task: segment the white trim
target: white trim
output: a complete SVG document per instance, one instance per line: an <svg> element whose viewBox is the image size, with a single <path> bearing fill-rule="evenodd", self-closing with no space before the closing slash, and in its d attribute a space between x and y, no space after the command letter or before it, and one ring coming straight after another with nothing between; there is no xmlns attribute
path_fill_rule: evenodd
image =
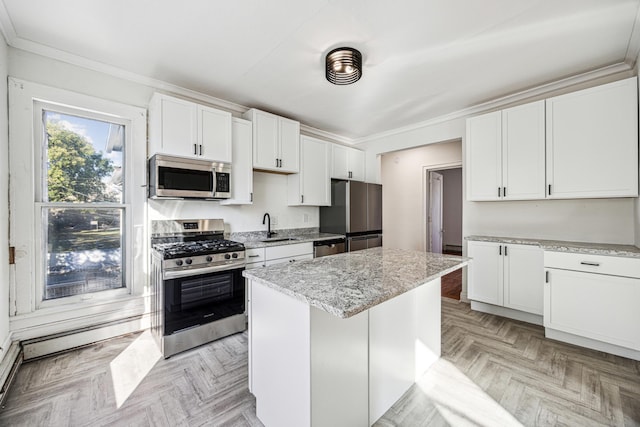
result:
<svg viewBox="0 0 640 427"><path fill-rule="evenodd" d="M575 85L586 83L601 78L621 73L634 71L627 63L622 62L617 64L612 65L552 82L546 84L491 100L487 102L421 122L371 135L366 137L358 138L353 140L354 144L369 142L446 122L502 108L506 106L531 100L536 97L539 97L550 94L555 91Z"/></svg>
<svg viewBox="0 0 640 427"><path fill-rule="evenodd" d="M444 163L435 165L423 166L422 181L422 195L423 199L422 208L423 209L422 216L422 231L423 241L422 250L427 252L429 248L429 232L427 224L428 223L429 201L428 195L430 191L428 191L429 175L429 171L434 171L451 169L463 167L462 160L458 162Z"/></svg>
<svg viewBox="0 0 640 427"><path fill-rule="evenodd" d="M575 345L592 349L620 356L635 360L640 361L640 351L635 350L584 337L549 328L545 328L545 336L546 338L568 343Z"/></svg>
<svg viewBox="0 0 640 427"><path fill-rule="evenodd" d="M624 62L633 68L637 66L636 62L640 53L640 6L639 4L630 38L628 45Z"/></svg>
<svg viewBox="0 0 640 427"><path fill-rule="evenodd" d="M492 110L502 108L507 105L528 100L563 88L619 73L632 71L640 50L640 7L627 50L625 61L576 75L502 97L490 101L417 123L358 138L351 138L301 124L301 131L307 135L331 139L351 146L387 137ZM171 94L184 96L194 100L198 100L228 111L242 114L251 108L239 104L129 71L36 43L18 37L6 11L4 2L0 0L0 28L9 46L81 67L154 88Z"/></svg>
<svg viewBox="0 0 640 427"><path fill-rule="evenodd" d="M89 329L82 330L58 336L46 337L40 340L23 343L24 360L27 360L79 347L126 334L141 331L149 328L150 322L150 316L148 313L144 315L119 321Z"/></svg>
<svg viewBox="0 0 640 427"><path fill-rule="evenodd" d="M141 315L148 312L149 302L147 296L131 296L127 295L120 298L115 298L110 301L95 302L81 306L77 304L70 304L63 306L44 308L36 312L10 317L10 328L13 333L13 339L22 341L76 330Z"/></svg>
<svg viewBox="0 0 640 427"><path fill-rule="evenodd" d="M543 316L499 306L472 300L470 304L472 310L483 312L529 323L541 326L543 325Z"/></svg>
<svg viewBox="0 0 640 427"><path fill-rule="evenodd" d="M11 244L16 247L16 265L12 266L10 293L10 328L17 340L67 331L141 314L149 310L143 295L148 292L147 279L147 267L146 196L146 168L134 167L146 161L146 110L136 107L9 77L10 167L12 172L24 185L17 189L15 185L9 185L12 199ZM108 207L127 209L125 228L132 246L129 253L122 254L128 259L126 274L128 288L86 295L82 302L73 304L66 298L51 304L56 307L44 307L36 310L36 300L42 297L37 292L34 278L36 245L36 227L40 227L42 221L36 221L34 167L34 100L41 100L49 103L76 106L87 111L104 112L103 117L119 117L129 122L124 166L127 174L124 204L104 205ZM125 293L105 302L104 297ZM20 221L15 222L16 215L21 215Z"/></svg>

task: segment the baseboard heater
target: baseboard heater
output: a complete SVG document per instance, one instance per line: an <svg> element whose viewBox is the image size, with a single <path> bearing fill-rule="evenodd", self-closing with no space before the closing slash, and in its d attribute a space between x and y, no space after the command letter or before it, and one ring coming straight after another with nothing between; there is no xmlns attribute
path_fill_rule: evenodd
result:
<svg viewBox="0 0 640 427"><path fill-rule="evenodd" d="M116 337L143 330L149 328L149 314L143 314L122 319L64 332L22 341L23 356L25 361L33 360L39 358L49 356Z"/></svg>
<svg viewBox="0 0 640 427"><path fill-rule="evenodd" d="M20 343L15 340L11 345L0 363L0 407L2 407L7 396L7 393L14 379L23 360L23 352Z"/></svg>

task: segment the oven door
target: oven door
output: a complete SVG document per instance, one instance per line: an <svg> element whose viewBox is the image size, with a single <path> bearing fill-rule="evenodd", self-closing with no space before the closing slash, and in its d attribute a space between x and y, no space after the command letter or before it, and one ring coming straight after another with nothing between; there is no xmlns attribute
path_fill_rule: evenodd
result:
<svg viewBox="0 0 640 427"><path fill-rule="evenodd" d="M190 275L182 277L167 279L163 280L164 294L164 335L169 335L182 330L208 323L234 315L245 313L245 284L242 275L244 267L238 268L201 274Z"/></svg>

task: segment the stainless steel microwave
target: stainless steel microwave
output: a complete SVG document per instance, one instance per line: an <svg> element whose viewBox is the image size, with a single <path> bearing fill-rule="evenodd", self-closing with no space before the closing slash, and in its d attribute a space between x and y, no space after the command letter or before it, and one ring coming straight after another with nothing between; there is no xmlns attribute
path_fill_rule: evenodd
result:
<svg viewBox="0 0 640 427"><path fill-rule="evenodd" d="M230 198L230 188L231 165L227 163L165 155L161 154L156 154L149 159L149 197L154 199L167 198L218 199L225 199Z"/></svg>

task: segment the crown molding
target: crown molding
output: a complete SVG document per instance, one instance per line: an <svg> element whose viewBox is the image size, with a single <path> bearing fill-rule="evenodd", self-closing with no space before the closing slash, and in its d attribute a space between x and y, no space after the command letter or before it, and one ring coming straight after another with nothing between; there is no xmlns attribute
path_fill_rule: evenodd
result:
<svg viewBox="0 0 640 427"><path fill-rule="evenodd" d="M640 53L640 8L639 6L624 62L619 63L573 76L512 94L424 121L359 138L351 138L312 127L301 123L300 128L301 132L307 135L326 139L346 145L355 145L395 135L497 109L574 85L619 73L633 71ZM203 102L228 111L243 114L249 107L219 98L106 64L18 37L8 14L3 0L0 0L0 31L8 45L15 48L129 81L147 86L157 90Z"/></svg>
<svg viewBox="0 0 640 427"><path fill-rule="evenodd" d="M11 46L14 41L17 37L14 26L10 18L7 10L3 0L0 0L0 31L2 34L6 43Z"/></svg>
<svg viewBox="0 0 640 427"><path fill-rule="evenodd" d="M542 97L556 91L572 86L589 82L601 78L621 73L633 71L633 67L626 62L622 62L617 64L612 65L569 77L495 99L431 119L364 137L353 140L355 145L380 139L392 136L454 120L463 118L497 109L501 109L507 106L529 100L536 97Z"/></svg>
<svg viewBox="0 0 640 427"><path fill-rule="evenodd" d="M322 139L327 140L345 145L354 145L354 139L326 131L309 126L308 125L300 124L300 129L301 133L309 136L318 137Z"/></svg>
<svg viewBox="0 0 640 427"><path fill-rule="evenodd" d="M640 55L640 6L639 4L632 30L628 45L624 62L628 64L631 68L637 67L637 62Z"/></svg>

